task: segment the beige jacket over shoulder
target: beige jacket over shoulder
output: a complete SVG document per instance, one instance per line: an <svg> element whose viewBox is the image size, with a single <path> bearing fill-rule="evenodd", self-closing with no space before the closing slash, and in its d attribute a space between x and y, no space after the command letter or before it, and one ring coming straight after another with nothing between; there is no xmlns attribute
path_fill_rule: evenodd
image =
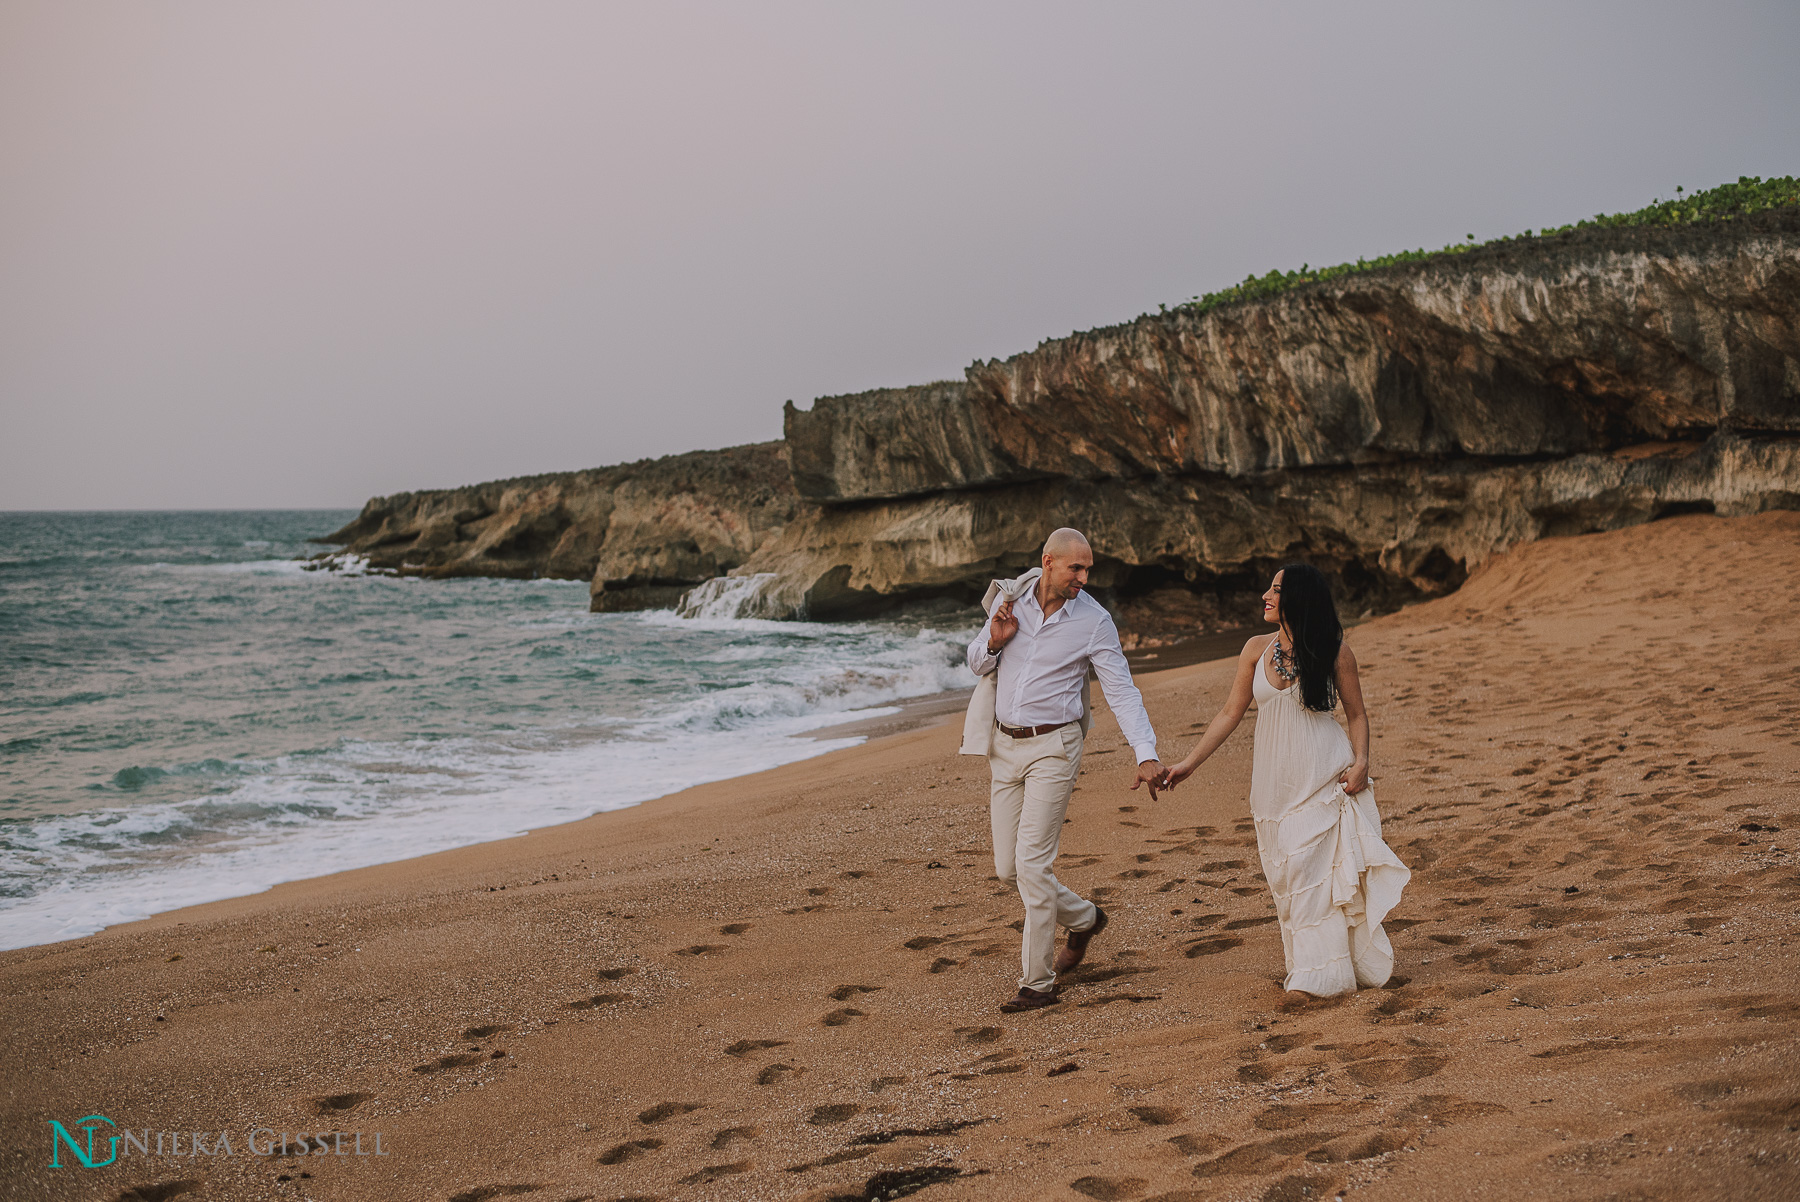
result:
<svg viewBox="0 0 1800 1202"><path fill-rule="evenodd" d="M992 753L996 728L998 673L996 669L979 677L966 714L964 731L960 754L986 756ZM988 621L1001 600L1016 601L1033 587L1042 573L1042 568L1034 568L1017 578L1010 580L992 580L981 605ZM1084 737L1092 722L1089 686L1085 680L1082 686L1082 716L1079 720Z"/></svg>

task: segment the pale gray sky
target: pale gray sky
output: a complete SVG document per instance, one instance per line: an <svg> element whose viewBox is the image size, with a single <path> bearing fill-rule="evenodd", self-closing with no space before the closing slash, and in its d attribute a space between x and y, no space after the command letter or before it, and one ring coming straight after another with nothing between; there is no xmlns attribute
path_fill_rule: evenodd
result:
<svg viewBox="0 0 1800 1202"><path fill-rule="evenodd" d="M371 495L778 437L781 401L956 376L971 359L1008 355L1072 330L1115 322L1258 272L1557 224L1738 177L1800 173L1800 4L1744 3L909 3L194 2L8 2L0 6L0 508L355 506Z"/></svg>

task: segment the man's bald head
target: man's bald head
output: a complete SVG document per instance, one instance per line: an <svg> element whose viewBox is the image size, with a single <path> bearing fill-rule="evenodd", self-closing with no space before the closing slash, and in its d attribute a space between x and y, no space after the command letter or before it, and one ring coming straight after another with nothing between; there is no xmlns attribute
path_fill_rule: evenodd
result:
<svg viewBox="0 0 1800 1202"><path fill-rule="evenodd" d="M1047 539L1043 547L1043 554L1061 560L1078 553L1086 557L1091 557L1091 548L1086 538L1080 531L1065 527L1053 531Z"/></svg>
<svg viewBox="0 0 1800 1202"><path fill-rule="evenodd" d="M1042 572L1039 582L1039 600L1045 604L1046 614L1065 601L1073 600L1086 585L1094 555L1085 536L1071 528L1059 528L1051 534L1044 545L1041 562Z"/></svg>

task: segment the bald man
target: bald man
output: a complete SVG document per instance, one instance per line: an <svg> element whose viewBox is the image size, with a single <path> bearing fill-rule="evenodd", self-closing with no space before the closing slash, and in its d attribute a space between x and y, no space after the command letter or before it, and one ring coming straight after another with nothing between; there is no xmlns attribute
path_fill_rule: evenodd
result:
<svg viewBox="0 0 1800 1202"><path fill-rule="evenodd" d="M993 729L980 741L965 737L964 753L986 752L992 775L990 808L997 876L1017 886L1026 909L1018 994L999 1008L1008 1013L1044 1008L1060 1002L1055 975L1080 965L1093 938L1106 929L1108 915L1061 884L1052 872L1070 795L1078 773L1088 721L1085 684L1091 666L1139 764L1130 788L1148 785L1154 798L1165 777L1151 724L1124 657L1115 623L1104 607L1085 593L1094 553L1082 533L1064 527L1053 532L1044 544L1040 568L990 589L990 619L966 652L969 666L978 677L995 676ZM1056 926L1069 928L1064 949L1055 952Z"/></svg>

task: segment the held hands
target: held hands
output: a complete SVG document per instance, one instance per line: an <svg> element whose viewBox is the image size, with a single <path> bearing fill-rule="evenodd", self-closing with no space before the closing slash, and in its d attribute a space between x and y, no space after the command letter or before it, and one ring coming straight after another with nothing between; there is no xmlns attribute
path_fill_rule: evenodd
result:
<svg viewBox="0 0 1800 1202"><path fill-rule="evenodd" d="M1168 770L1163 783L1164 787L1171 791L1179 784L1189 778L1197 768L1198 764L1188 762L1184 760Z"/></svg>
<svg viewBox="0 0 1800 1202"><path fill-rule="evenodd" d="M1361 761L1356 761L1340 778L1340 782L1344 787L1345 792L1353 796L1360 793L1367 788L1370 780L1367 764Z"/></svg>
<svg viewBox="0 0 1800 1202"><path fill-rule="evenodd" d="M1019 622L1013 612L1013 602L1004 601L994 609L989 629L988 645L990 653L996 653L1004 647L1019 630Z"/></svg>
<svg viewBox="0 0 1800 1202"><path fill-rule="evenodd" d="M1130 786L1134 792L1141 785L1147 785L1152 799L1155 800L1160 789L1168 787L1167 782L1168 772L1158 760L1147 760L1137 766L1136 775Z"/></svg>

